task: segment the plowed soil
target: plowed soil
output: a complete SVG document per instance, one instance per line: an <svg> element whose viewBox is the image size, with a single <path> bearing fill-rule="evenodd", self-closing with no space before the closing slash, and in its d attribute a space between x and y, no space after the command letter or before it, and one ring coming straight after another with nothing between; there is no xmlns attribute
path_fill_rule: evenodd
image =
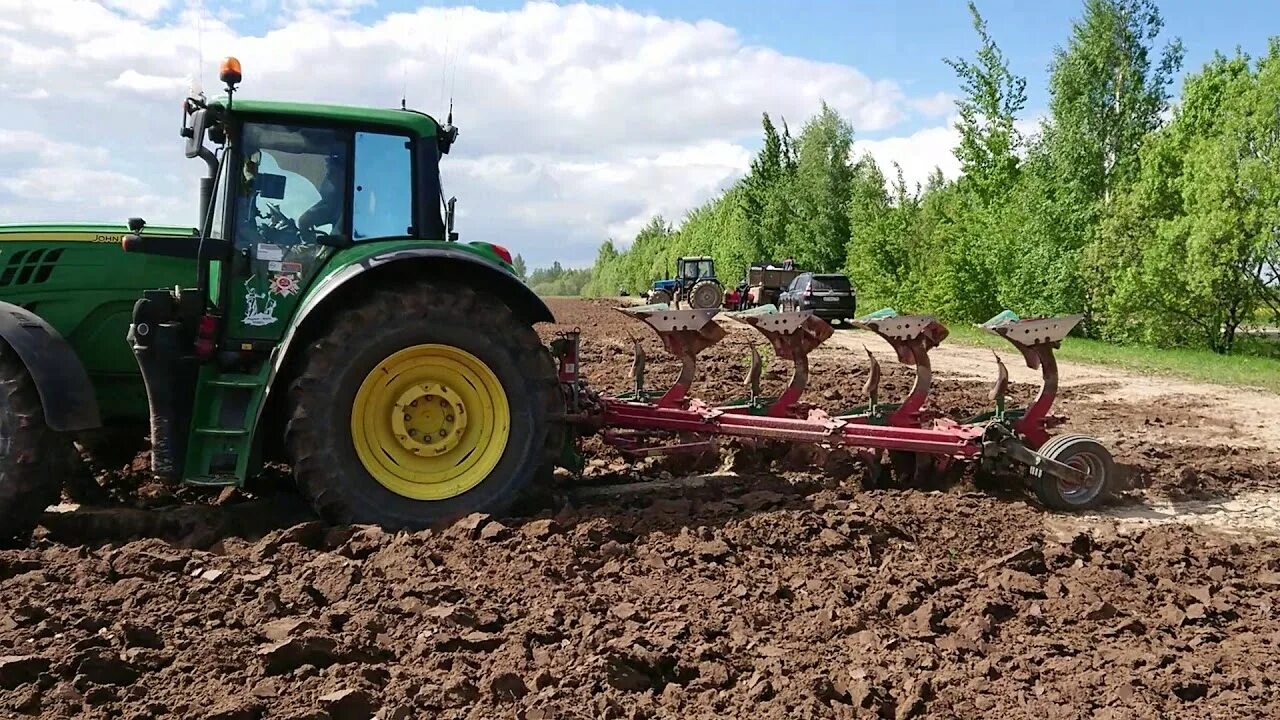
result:
<svg viewBox="0 0 1280 720"><path fill-rule="evenodd" d="M277 482L183 506L122 470L103 478L126 504L51 512L30 548L0 552L0 717L103 718L524 718L860 718L864 717L1227 718L1280 716L1280 607L1280 546L1264 520L1225 529L1178 514L1183 501L1248 510L1278 489L1280 448L1267 442L1268 415L1233 416L1231 402L1193 400L1221 389L1178 386L1176 402L1155 392L1124 397L1133 378L1094 368L1087 384L1068 384L1058 408L1068 427L1101 437L1129 469L1129 487L1108 510L1085 518L1047 513L1014 489L977 488L964 476L920 488L863 490L857 461L842 455L727 445L721 457L629 463L596 441L586 442L585 490L562 476L554 489L530 495L508 518L471 517L442 532L388 534L371 527L326 527ZM628 390L632 335L647 349L650 388L669 383L677 371L650 330L598 301L562 301L552 306L562 326L583 329L585 371L593 388ZM859 404L867 369L863 343L882 357L885 401L904 393L912 378L872 335L842 330L814 355L809 400L831 411ZM742 396L750 331L725 320L730 337L704 353L696 395L716 403ZM967 360L944 346L935 351L934 411L960 418L987 410L987 386L975 369L947 375L947 359ZM1013 400L1028 401L1037 388L1016 370ZM786 384L787 367L766 372L766 393ZM654 481L647 492L614 492L610 483Z"/></svg>

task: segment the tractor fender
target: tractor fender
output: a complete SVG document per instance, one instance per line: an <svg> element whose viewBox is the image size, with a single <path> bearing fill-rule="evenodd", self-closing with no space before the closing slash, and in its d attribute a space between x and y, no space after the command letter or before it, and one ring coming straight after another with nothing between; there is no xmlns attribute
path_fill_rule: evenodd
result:
<svg viewBox="0 0 1280 720"><path fill-rule="evenodd" d="M94 388L83 365L69 343L48 323L31 311L8 302L0 302L0 337L17 355L25 365L37 389L47 426L56 432L74 432L101 427L99 408Z"/></svg>
<svg viewBox="0 0 1280 720"><path fill-rule="evenodd" d="M262 400L258 405L253 427L256 428L281 370L292 353L292 346L310 321L315 322L325 314L320 311L330 297L341 297L343 287L359 287L351 283L362 277L372 282L383 271L393 266L407 267L409 263L422 262L437 270L444 270L450 275L462 277L469 275L473 281L482 278L477 284L495 292L510 308L517 317L531 325L541 322L555 322L554 316L544 301L519 279L494 267L492 263L466 251L438 247L399 248L375 254L352 263L325 277L305 298L295 314L294 319L274 353Z"/></svg>

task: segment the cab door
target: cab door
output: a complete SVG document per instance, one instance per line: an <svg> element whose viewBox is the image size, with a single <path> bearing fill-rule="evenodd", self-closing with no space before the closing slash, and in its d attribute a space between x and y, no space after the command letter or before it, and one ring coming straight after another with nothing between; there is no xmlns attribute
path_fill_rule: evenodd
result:
<svg viewBox="0 0 1280 720"><path fill-rule="evenodd" d="M349 236L350 130L251 121L242 127L240 147L231 179L234 247L230 276L225 284L228 297L228 336L234 341L278 341L284 333L306 286L311 282L333 250L317 241L323 236Z"/></svg>

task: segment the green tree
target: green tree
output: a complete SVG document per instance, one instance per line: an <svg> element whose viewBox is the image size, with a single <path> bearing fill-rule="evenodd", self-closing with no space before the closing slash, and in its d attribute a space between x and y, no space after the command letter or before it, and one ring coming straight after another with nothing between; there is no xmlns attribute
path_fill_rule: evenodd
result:
<svg viewBox="0 0 1280 720"><path fill-rule="evenodd" d="M789 135L780 135L766 112L762 119L764 142L761 150L753 160L750 170L738 185L741 191L737 194L746 224L746 240L741 250L751 256L748 262L774 256L784 243L791 214L788 202L788 192L794 164L790 158Z"/></svg>
<svg viewBox="0 0 1280 720"><path fill-rule="evenodd" d="M1133 179L1138 171L1138 151L1145 135L1159 127L1161 114L1168 109L1170 83L1181 66L1183 50L1180 40L1171 40L1153 59L1154 43L1164 24L1154 0L1086 0L1083 18L1073 23L1072 34L1065 48L1056 48L1050 70L1050 118L1043 129L1045 143L1059 181L1088 202L1107 202L1115 190Z"/></svg>
<svg viewBox="0 0 1280 720"><path fill-rule="evenodd" d="M1026 103L1026 79L1014 74L974 3L968 3L979 45L973 59L957 58L944 60L957 76L963 94L957 103L960 118L955 125L960 140L955 150L963 174L945 203L935 203L933 210L945 209L947 213L933 216L928 224L930 236L916 243L917 252L929 251L933 266L923 269L929 280L916 279L939 313L960 319L980 322L1000 310L1007 300L1020 294L1015 259L1025 256L1025 237L1011 229L1010 202L1020 177L1021 138L1015 124ZM941 177L934 177L929 184L936 190L941 186Z"/></svg>
<svg viewBox="0 0 1280 720"><path fill-rule="evenodd" d="M787 226L787 237L782 252L793 257L803 267L816 270L835 270L844 264L846 246L850 239L848 207L854 171L850 156L853 133L852 126L823 101L819 113L807 123L799 138L795 175L792 185L791 204L795 214Z"/></svg>
<svg viewBox="0 0 1280 720"><path fill-rule="evenodd" d="M1014 184L1018 165L1017 151L1022 143L1014 123L1026 104L1026 78L1012 74L1007 60L991 36L975 4L971 1L968 5L980 46L974 59L945 59L945 63L953 69L960 82L963 96L957 103L959 118L955 126L961 137L955 152L967 181L973 183L977 192L987 201L1007 194Z"/></svg>
<svg viewBox="0 0 1280 720"><path fill-rule="evenodd" d="M525 261L520 254L516 254L513 260L513 266L514 274L522 280L526 280L527 270Z"/></svg>
<svg viewBox="0 0 1280 720"><path fill-rule="evenodd" d="M1110 316L1107 331L1111 337L1169 344L1193 342L1223 353L1233 350L1239 329L1262 306L1277 306L1276 268L1280 265L1280 249L1277 245L1280 208L1280 39L1271 42L1268 54L1254 66L1242 52L1230 58L1218 55L1185 83L1182 102L1169 126L1151 135L1143 146L1140 174L1133 186L1117 198L1115 208L1101 231L1112 253L1100 259L1116 286L1104 308Z"/></svg>
<svg viewBox="0 0 1280 720"><path fill-rule="evenodd" d="M1115 283L1097 259L1105 254L1097 230L1116 195L1137 177L1140 167L1139 149L1145 136L1160 126L1161 116L1169 107L1169 86L1183 59L1182 45L1176 38L1157 51L1155 43L1164 23L1153 0L1086 0L1083 17L1074 23L1066 48L1056 49L1050 76L1050 116L1042 128L1042 141L1029 168L1039 175L1031 184L1034 194L1028 194L1026 214L1033 222L1027 233L1038 245L1038 252L1025 254L1042 265L1028 270L1031 275L1055 275L1067 270L1072 277L1054 279L1071 294L1064 297L1061 310L1084 310L1089 317L1085 329L1094 333L1100 331L1094 317Z"/></svg>

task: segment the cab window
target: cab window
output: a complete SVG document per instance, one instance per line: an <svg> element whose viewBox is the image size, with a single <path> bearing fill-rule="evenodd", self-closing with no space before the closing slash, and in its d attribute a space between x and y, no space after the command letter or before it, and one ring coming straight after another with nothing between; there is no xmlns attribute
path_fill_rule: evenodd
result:
<svg viewBox="0 0 1280 720"><path fill-rule="evenodd" d="M356 241L413 235L412 169L411 142L403 136L363 132L356 132L355 137L355 162L353 196L353 239Z"/></svg>
<svg viewBox="0 0 1280 720"><path fill-rule="evenodd" d="M245 125L242 142L241 163L235 178L237 239L240 244L260 242L286 246L315 242L318 235L342 234L347 212L346 194L347 140L340 131L279 124L258 123Z"/></svg>

